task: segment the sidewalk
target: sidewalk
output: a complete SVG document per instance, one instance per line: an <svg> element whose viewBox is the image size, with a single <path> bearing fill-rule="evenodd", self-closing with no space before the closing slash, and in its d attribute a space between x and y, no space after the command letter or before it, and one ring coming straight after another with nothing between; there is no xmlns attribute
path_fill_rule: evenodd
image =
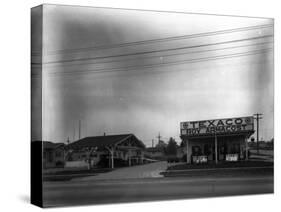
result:
<svg viewBox="0 0 281 212"><path fill-rule="evenodd" d="M122 168L117 169L110 172L98 174L99 175L80 178L76 178L71 181L80 181L99 180L103 179L101 180L131 179L155 178L157 178L164 177L160 173L166 170L167 168L167 162L165 161L160 161L162 162L158 162L147 164L141 165Z"/></svg>
<svg viewBox="0 0 281 212"><path fill-rule="evenodd" d="M196 178L209 177L211 176L216 177L229 177L242 176L240 177L249 176L260 176L266 175L273 176L273 169L274 171L273 163L270 163L266 164L262 164L254 166L241 166L236 167L232 166L228 167L211 167L191 168L185 168L184 170L182 166L181 168L183 169L175 169L167 170L161 173L162 174L166 177L198 177Z"/></svg>

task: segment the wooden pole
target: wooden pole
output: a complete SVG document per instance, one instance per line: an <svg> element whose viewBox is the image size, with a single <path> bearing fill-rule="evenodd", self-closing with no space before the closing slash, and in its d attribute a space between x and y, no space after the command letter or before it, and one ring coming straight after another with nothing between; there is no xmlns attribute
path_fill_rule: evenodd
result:
<svg viewBox="0 0 281 212"><path fill-rule="evenodd" d="M130 148L128 152L129 160L129 166L131 166L131 150Z"/></svg>
<svg viewBox="0 0 281 212"><path fill-rule="evenodd" d="M129 158L128 157L129 161L129 166L131 166L131 144L129 140L128 147L129 147L128 152L128 156Z"/></svg>
<svg viewBox="0 0 281 212"><path fill-rule="evenodd" d="M81 120L79 120L79 141L81 138Z"/></svg>
<svg viewBox="0 0 281 212"><path fill-rule="evenodd" d="M256 113L255 115L254 113L254 119L256 119L257 125L257 139L256 137L257 143L257 154L259 154L259 120L263 118L260 116L264 115L260 113Z"/></svg>
<svg viewBox="0 0 281 212"><path fill-rule="evenodd" d="M114 169L114 149L112 146L111 153L111 168Z"/></svg>
<svg viewBox="0 0 281 212"><path fill-rule="evenodd" d="M245 142L246 156L246 160L248 160L248 147L247 136L245 136Z"/></svg>
<svg viewBox="0 0 281 212"><path fill-rule="evenodd" d="M218 157L217 144L217 136L215 132L215 162L217 165L218 161Z"/></svg>
<svg viewBox="0 0 281 212"><path fill-rule="evenodd" d="M109 161L109 169L111 166L111 151L109 149L108 163Z"/></svg>
<svg viewBox="0 0 281 212"><path fill-rule="evenodd" d="M110 147L106 147L106 148L109 152L111 157L109 157L109 166L111 161L111 167L113 170L114 166L114 147L108 148Z"/></svg>
<svg viewBox="0 0 281 212"><path fill-rule="evenodd" d="M189 159L188 150L188 142L190 141L186 140L186 162L189 163Z"/></svg>

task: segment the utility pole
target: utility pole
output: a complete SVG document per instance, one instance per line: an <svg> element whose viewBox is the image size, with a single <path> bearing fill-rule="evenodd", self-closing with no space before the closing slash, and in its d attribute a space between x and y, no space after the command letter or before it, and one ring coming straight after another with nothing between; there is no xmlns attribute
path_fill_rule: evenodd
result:
<svg viewBox="0 0 281 212"><path fill-rule="evenodd" d="M154 139L152 139L152 149L154 146Z"/></svg>
<svg viewBox="0 0 281 212"><path fill-rule="evenodd" d="M79 120L79 141L81 138L81 120Z"/></svg>
<svg viewBox="0 0 281 212"><path fill-rule="evenodd" d="M254 119L256 120L257 126L257 154L259 154L259 120L263 118L260 116L264 115L260 113L256 113L255 115L254 113Z"/></svg>
<svg viewBox="0 0 281 212"><path fill-rule="evenodd" d="M160 137L161 139L160 131L157 137L158 139L158 144L160 141Z"/></svg>
<svg viewBox="0 0 281 212"><path fill-rule="evenodd" d="M73 143L75 140L75 124L74 122L73 131Z"/></svg>

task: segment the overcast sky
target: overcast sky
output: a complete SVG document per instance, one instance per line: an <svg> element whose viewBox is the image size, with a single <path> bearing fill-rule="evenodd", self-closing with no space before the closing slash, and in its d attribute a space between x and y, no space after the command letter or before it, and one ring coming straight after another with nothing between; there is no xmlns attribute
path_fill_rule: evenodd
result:
<svg viewBox="0 0 281 212"><path fill-rule="evenodd" d="M133 133L147 145L160 133L165 141L172 136L179 142L180 122L186 121L246 116L259 112L263 114L260 137L267 139L273 138L273 33L272 20L268 19L158 12L46 5L43 10L43 65L43 140L58 142L66 142L68 136L71 141L78 138L78 121L82 121L82 137L109 134ZM38 57L38 46L34 45L32 49L34 62ZM38 66L34 65L32 69L36 70Z"/></svg>

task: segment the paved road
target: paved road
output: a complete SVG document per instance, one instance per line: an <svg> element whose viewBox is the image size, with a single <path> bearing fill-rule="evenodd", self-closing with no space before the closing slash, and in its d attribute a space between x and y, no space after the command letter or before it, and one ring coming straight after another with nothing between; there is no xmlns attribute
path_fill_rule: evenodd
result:
<svg viewBox="0 0 281 212"><path fill-rule="evenodd" d="M128 202L162 200L186 198L212 197L216 196L233 195L239 195L265 193L273 193L273 175L259 176L229 177L214 177L206 175L206 177L192 177L162 178L131 179L123 180L102 180L55 182L44 182L44 190L43 194L44 198L44 206L48 207L53 206L79 205L84 204L98 204L105 203Z"/></svg>
<svg viewBox="0 0 281 212"><path fill-rule="evenodd" d="M159 174L167 169L167 162L165 161L160 161L162 162L158 162L147 164L135 166L121 168L105 173L101 173L95 176L91 176L80 178L76 178L72 180L75 181L85 181L96 180L103 179L101 180L120 179L124 179L124 178L128 179L132 179L153 178L157 178L162 177L164 176Z"/></svg>

